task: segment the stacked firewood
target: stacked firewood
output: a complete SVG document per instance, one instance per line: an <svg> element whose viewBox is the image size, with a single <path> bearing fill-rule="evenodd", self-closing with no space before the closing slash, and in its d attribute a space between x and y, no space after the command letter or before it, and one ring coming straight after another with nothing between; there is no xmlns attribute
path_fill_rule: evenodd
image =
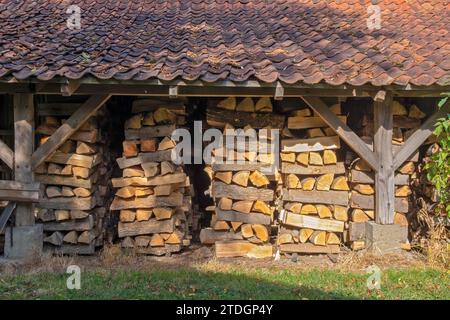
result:
<svg viewBox="0 0 450 320"><path fill-rule="evenodd" d="M207 112L207 125L223 130L224 146L213 149L213 157L211 166L205 168L211 179L210 195L214 200L214 206L210 208L212 212L212 216L210 228L202 229L200 239L203 244L215 244L216 257L232 257L236 256L257 257L272 257L272 247L269 242L271 234L271 226L273 222L275 193L275 182L276 170L263 170L275 167L275 155L271 142L273 138L270 128L282 128L284 117L272 113L273 107L270 98L263 98L256 100L250 98L238 99L231 97L221 101L210 101ZM250 131L259 138L257 144L252 147L250 143L239 143L237 137L241 131L251 135Z"/></svg>
<svg viewBox="0 0 450 320"><path fill-rule="evenodd" d="M356 231L361 223L375 219L375 196L374 173L366 162L356 157L353 153L349 152L347 156L347 160L350 170L349 174L351 183L351 190L350 205L351 209L350 220L349 241L353 250L357 250L365 248L365 243L362 238L363 234ZM395 174L395 207L394 223L399 225L408 226L408 221L407 216L411 209L411 181L415 178L416 164L419 160L419 153L417 150L408 160L399 167ZM393 101L393 106L393 136L392 140L394 154L413 132L421 125L421 120L427 116L415 104L408 107L397 101ZM359 133L366 142L368 146L372 147L374 133L373 114L366 112L361 120Z"/></svg>
<svg viewBox="0 0 450 320"><path fill-rule="evenodd" d="M334 131L327 127L326 123L309 108L297 109L288 114L287 124L281 144L281 171L283 180L282 207L280 217L280 228L277 241L281 253L337 253L342 240L345 223L348 219L348 202L349 188L344 164L340 158L340 140ZM341 115L341 108L339 103L329 109L346 123L346 116Z"/></svg>
<svg viewBox="0 0 450 320"><path fill-rule="evenodd" d="M114 200L111 205L111 210L120 210L120 214L118 226L118 234L123 248L134 248L137 253L147 254L162 255L181 251L183 247L190 244L190 237L188 227L188 218L192 211L191 206L191 191L189 178L184 171L183 166L173 163L171 155L177 143L171 138L173 131L185 123L186 110L182 101L168 101L140 99L133 101L132 111L133 115L125 123L125 141L123 141L123 157L117 159L117 163L122 171L122 177L112 179L113 187L117 189Z"/></svg>
<svg viewBox="0 0 450 320"><path fill-rule="evenodd" d="M96 115L92 117L36 170L36 180L44 185L45 190L37 206L37 218L43 223L44 233L44 248L50 251L67 254L91 254L95 252L95 248L102 245L105 233L104 224L110 193L110 167L111 159L108 148L102 138L101 132L107 113L106 108L102 108ZM51 104L42 104L38 110L46 115L36 131L40 136L39 143L43 144L64 122L67 115L60 116L61 110L71 110L62 104L56 108ZM54 116L50 115L52 110L58 110Z"/></svg>

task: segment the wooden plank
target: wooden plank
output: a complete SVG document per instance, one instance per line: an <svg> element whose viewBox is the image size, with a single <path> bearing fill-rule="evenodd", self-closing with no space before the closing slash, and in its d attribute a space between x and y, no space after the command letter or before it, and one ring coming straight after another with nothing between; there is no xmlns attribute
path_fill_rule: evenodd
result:
<svg viewBox="0 0 450 320"><path fill-rule="evenodd" d="M75 210L81 210L85 211L93 209L98 203L98 196L91 196L84 198L70 197L72 198L64 197L57 197L49 199L47 198L43 198L39 199L39 203L37 206L41 208L50 209Z"/></svg>
<svg viewBox="0 0 450 320"><path fill-rule="evenodd" d="M178 172L180 173L168 174L162 176L158 176L149 178L141 177L119 178L112 178L112 184L114 188L120 188L128 186L150 186L165 185L181 183L185 182L187 177L184 172Z"/></svg>
<svg viewBox="0 0 450 320"><path fill-rule="evenodd" d="M242 163L238 162L232 163L226 163L224 160L224 163L220 163L214 162L211 165L212 170L215 171L251 171L260 170L258 171L267 170L271 170L271 165L266 163L256 162L258 163L251 162L247 162L249 161Z"/></svg>
<svg viewBox="0 0 450 320"><path fill-rule="evenodd" d="M255 224L270 225L272 221L270 216L264 214L258 213L243 213L231 210L227 211L222 210L218 208L215 209L216 215L217 220L230 221L239 221L245 223Z"/></svg>
<svg viewBox="0 0 450 320"><path fill-rule="evenodd" d="M146 197L142 197L127 199L122 199L117 197L113 200L111 205L110 210L118 210L139 208L146 209L144 208L163 207L175 207L183 205L183 196L180 192L175 192L170 195L165 197L161 196L157 196L151 195Z"/></svg>
<svg viewBox="0 0 450 320"><path fill-rule="evenodd" d="M56 131L50 138L33 153L31 162L33 170L37 168L47 158L54 152L93 115L98 111L109 98L111 95L107 94L105 95L93 95L63 124Z"/></svg>
<svg viewBox="0 0 450 320"><path fill-rule="evenodd" d="M143 112L147 112L154 111L161 107L169 110L178 115L186 115L186 108L184 104L185 102L181 99L176 101L172 100L162 99L154 97L150 99L137 99L133 101L132 108L132 113L134 114Z"/></svg>
<svg viewBox="0 0 450 320"><path fill-rule="evenodd" d="M234 111L216 108L208 107L207 112L207 123L212 126L224 126L227 122L235 127L246 127L244 126L249 125L253 128L257 129L267 127L269 126L273 128L283 128L285 119L284 116L279 115L272 113L260 113L244 112Z"/></svg>
<svg viewBox="0 0 450 320"><path fill-rule="evenodd" d="M125 140L136 140L149 139L157 137L166 137L166 136L170 137L176 128L177 127L173 124L167 125L151 126L143 127L139 129L125 129Z"/></svg>
<svg viewBox="0 0 450 320"><path fill-rule="evenodd" d="M327 137L321 137L305 139L281 139L281 152L304 152L319 151L336 149L340 149L340 140L338 136L331 136Z"/></svg>
<svg viewBox="0 0 450 320"><path fill-rule="evenodd" d="M247 241L237 240L232 241L217 241L215 244L215 252L217 258L236 257L243 257L264 258L268 258L272 257L272 250L273 250L271 245L258 245L251 243Z"/></svg>
<svg viewBox="0 0 450 320"><path fill-rule="evenodd" d="M344 232L345 222L341 221L326 219L321 219L317 217L297 214L287 212L282 222L284 224L296 227L303 228L310 228L316 230L320 230L332 232Z"/></svg>
<svg viewBox="0 0 450 320"><path fill-rule="evenodd" d="M88 189L92 189L93 183L95 177L92 176L87 179L83 179L79 178L62 176L54 175L50 175L38 174L34 176L36 180L37 181L43 184L59 185L76 187L80 187Z"/></svg>
<svg viewBox="0 0 450 320"><path fill-rule="evenodd" d="M378 160L375 156L373 152L369 149L361 138L357 135L345 124L333 113L329 109L329 108L320 98L310 97L302 97L303 100L338 134L341 139L347 143L350 147L356 153L369 164L372 169L377 170L379 165Z"/></svg>
<svg viewBox="0 0 450 320"><path fill-rule="evenodd" d="M0 200L9 201L14 201L28 203L34 203L39 202L39 192L37 191L28 191L10 190L6 190L0 189Z"/></svg>
<svg viewBox="0 0 450 320"><path fill-rule="evenodd" d="M281 172L287 174L312 175L318 175L330 173L339 174L345 174L346 170L343 162L339 162L334 165L316 166L312 165L306 166L286 162L282 162L281 167Z"/></svg>
<svg viewBox="0 0 450 320"><path fill-rule="evenodd" d="M14 163L14 153L8 145L6 145L0 138L0 160L4 162L10 169L13 169Z"/></svg>
<svg viewBox="0 0 450 320"><path fill-rule="evenodd" d="M436 121L440 118L446 118L450 112L450 100L438 111L431 116L413 133L396 153L395 152L393 163L393 170L398 169L408 158L415 151L424 143L433 132Z"/></svg>
<svg viewBox="0 0 450 320"><path fill-rule="evenodd" d="M91 156L87 155L71 154L59 152L56 152L50 156L45 162L49 162L68 165L67 164L90 169L91 168L97 165L101 162L101 155L95 155Z"/></svg>
<svg viewBox="0 0 450 320"><path fill-rule="evenodd" d="M13 213L16 207L16 203L14 202L9 202L8 204L3 210L0 214L0 234L2 234L7 223L9 219Z"/></svg>
<svg viewBox="0 0 450 320"><path fill-rule="evenodd" d="M368 172L360 171L353 169L350 172L350 182L354 183L369 184L374 184L375 182L374 177L374 173L372 172ZM406 174L396 174L394 178L394 184L397 185L409 185L410 181L410 176Z"/></svg>
<svg viewBox="0 0 450 320"><path fill-rule="evenodd" d="M182 250L182 246L181 244L177 244L169 245L171 244L167 244L161 247L150 247L152 246L144 247L135 247L134 249L137 254L155 255L158 256L166 255L170 253L176 253L181 251Z"/></svg>
<svg viewBox="0 0 450 320"><path fill-rule="evenodd" d="M392 95L389 94L387 98L382 102L374 102L374 152L378 161L379 167L375 174L375 217L377 223L386 224L392 224L394 216L394 205L395 189L393 163L393 151L392 147L393 125L393 110Z"/></svg>
<svg viewBox="0 0 450 320"><path fill-rule="evenodd" d="M373 139L374 138L365 136L360 138L365 142L369 149L373 151ZM419 160L419 150L416 150L407 160L407 161L418 162ZM402 145L392 145L394 155L399 150L402 148Z"/></svg>
<svg viewBox="0 0 450 320"><path fill-rule="evenodd" d="M13 98L14 110L14 164L14 176L16 181L25 183L29 183L33 182L33 174L31 162L31 158L34 148L34 100L32 94L15 94ZM34 216L33 204L25 203L19 203L16 208L15 215L15 222L16 226L29 226L34 225L35 221Z"/></svg>
<svg viewBox="0 0 450 320"><path fill-rule="evenodd" d="M57 254L62 255L60 254L69 255L91 255L95 253L95 243L91 243L87 245L78 245L64 244L60 246L54 246L50 244L45 244L44 247L44 251L54 253L52 254Z"/></svg>
<svg viewBox="0 0 450 320"><path fill-rule="evenodd" d="M75 141L79 141L91 143L95 143L98 141L99 135L99 130L95 129L88 131L81 131L79 130L74 133L70 136L70 139ZM37 128L36 133L44 135L50 135L54 134L57 130L58 128L46 125L41 125Z"/></svg>
<svg viewBox="0 0 450 320"><path fill-rule="evenodd" d="M39 191L40 187L40 183L33 182L31 183L26 183L17 181L7 180L0 180L0 189L14 190L23 191Z"/></svg>
<svg viewBox="0 0 450 320"><path fill-rule="evenodd" d="M371 210L375 210L375 196L371 195L362 195L355 191L352 191L350 199L350 207L355 208ZM394 212L407 213L409 212L409 205L408 198L400 198L396 197L394 200Z"/></svg>
<svg viewBox="0 0 450 320"><path fill-rule="evenodd" d="M211 196L217 198L226 197L237 200L249 200L274 201L274 191L269 189L260 189L252 187L243 187L235 185L228 185L224 183L217 181L213 181L211 189Z"/></svg>
<svg viewBox="0 0 450 320"><path fill-rule="evenodd" d="M322 254L336 254L340 252L340 248L339 245L333 245L321 246L315 245L311 243L292 243L290 244L281 244L279 247L281 252L294 253L306 253L313 254L311 253Z"/></svg>
<svg viewBox="0 0 450 320"><path fill-rule="evenodd" d="M348 240L351 241L364 240L366 236L366 227L365 229L366 223L364 222L349 222L349 228L348 232L349 238Z"/></svg>
<svg viewBox="0 0 450 320"><path fill-rule="evenodd" d="M77 231L81 231L92 230L94 227L94 219L93 215L89 215L87 218L78 220L72 220L53 222L47 222L43 223L43 227L44 231L70 231L74 230Z"/></svg>
<svg viewBox="0 0 450 320"><path fill-rule="evenodd" d="M69 116L73 114L76 110L78 110L81 105L81 103L69 103L63 102L65 103L38 103L37 108L38 116Z"/></svg>
<svg viewBox="0 0 450 320"><path fill-rule="evenodd" d="M307 129L311 128L328 127L328 126L324 120L323 121L321 117L316 116L308 117L299 116L296 116L292 117L288 117L288 129ZM337 117L341 122L346 123L347 121L347 116L337 116Z"/></svg>
<svg viewBox="0 0 450 320"><path fill-rule="evenodd" d="M164 220L159 220L153 219L146 221L138 221L129 223L119 222L118 225L118 236L121 238L129 236L133 236L150 234L157 233L173 233L175 226L175 218Z"/></svg>
<svg viewBox="0 0 450 320"><path fill-rule="evenodd" d="M75 93L80 86L81 82L79 80L73 79L67 79L67 77L64 83L61 83L60 88L62 96L70 96Z"/></svg>
<svg viewBox="0 0 450 320"><path fill-rule="evenodd" d="M243 240L243 236L239 233L235 233L233 230L224 232L222 231L217 231L211 228L205 228L200 230L200 241L202 244L209 245L213 244L218 241L231 240Z"/></svg>
<svg viewBox="0 0 450 320"><path fill-rule="evenodd" d="M124 157L116 159L120 169L122 169L142 164L148 162L156 162L171 161L171 156L172 150L171 149L167 150L145 153L139 153L137 157L129 158Z"/></svg>
<svg viewBox="0 0 450 320"><path fill-rule="evenodd" d="M336 191L332 190L328 191L317 191L315 190L311 191L307 191L296 189L283 189L283 200L288 201L293 201L305 203L320 204L326 204L347 206L349 202L349 192L345 191Z"/></svg>

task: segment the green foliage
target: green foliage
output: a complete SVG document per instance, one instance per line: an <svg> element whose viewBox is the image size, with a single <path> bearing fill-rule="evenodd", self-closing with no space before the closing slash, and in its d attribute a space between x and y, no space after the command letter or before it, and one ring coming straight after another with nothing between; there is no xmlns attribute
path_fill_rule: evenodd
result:
<svg viewBox="0 0 450 320"><path fill-rule="evenodd" d="M440 200L439 205L436 210L440 212L445 211L450 218L450 114L447 114L447 117L439 118L435 126L434 134L438 139L440 150L431 156L431 160L425 166L425 170L427 170L427 177L437 190ZM444 93L445 97L438 104L440 109L448 100L450 96L450 93Z"/></svg>

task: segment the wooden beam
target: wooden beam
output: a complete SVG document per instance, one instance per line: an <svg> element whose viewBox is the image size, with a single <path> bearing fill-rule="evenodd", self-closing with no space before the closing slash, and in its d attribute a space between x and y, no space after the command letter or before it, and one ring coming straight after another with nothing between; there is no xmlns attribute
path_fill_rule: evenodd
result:
<svg viewBox="0 0 450 320"><path fill-rule="evenodd" d="M31 163L31 157L34 147L34 103L32 94L15 94L13 99L14 111L14 148L15 152L14 167L14 173L15 181L23 183L32 183L34 179ZM34 212L33 204L27 203L18 203L16 210L15 222L16 226L30 226L34 225Z"/></svg>
<svg viewBox="0 0 450 320"><path fill-rule="evenodd" d="M108 100L110 96L109 94L105 95L93 95L59 128L56 131L50 138L33 153L31 161L33 170L37 168L41 164L54 152L74 133Z"/></svg>
<svg viewBox="0 0 450 320"><path fill-rule="evenodd" d="M282 100L284 96L284 88L280 82L278 81L276 85L274 96L274 100Z"/></svg>
<svg viewBox="0 0 450 320"><path fill-rule="evenodd" d="M16 203L14 202L9 202L0 215L0 234L2 233L9 219L16 207Z"/></svg>
<svg viewBox="0 0 450 320"><path fill-rule="evenodd" d="M373 153L367 146L361 138L357 135L345 124L333 113L329 110L328 106L319 98L315 97L302 97L306 104L310 107L337 133L341 139L347 143L358 155L368 163L370 167L376 171L378 170L378 161Z"/></svg>
<svg viewBox="0 0 450 320"><path fill-rule="evenodd" d="M13 169L14 161L14 153L8 145L6 145L0 138L0 160L1 160L11 169Z"/></svg>
<svg viewBox="0 0 450 320"><path fill-rule="evenodd" d="M81 82L77 80L69 79L66 83L62 83L61 86L61 92L62 96L70 96L75 93L80 86L81 84Z"/></svg>
<svg viewBox="0 0 450 320"><path fill-rule="evenodd" d="M394 171L400 167L428 138L433 132L436 121L440 118L447 117L450 112L450 101L442 106L440 110L432 115L414 132L394 155L393 166Z"/></svg>
<svg viewBox="0 0 450 320"><path fill-rule="evenodd" d="M393 152L392 145L393 123L393 112L392 95L390 93L383 102L374 102L374 152L379 163L379 169L375 173L375 208L376 222L382 224L393 224L394 220L395 200L395 183L393 165Z"/></svg>
<svg viewBox="0 0 450 320"><path fill-rule="evenodd" d="M170 86L169 89L169 98L174 99L176 99L178 96L178 86Z"/></svg>

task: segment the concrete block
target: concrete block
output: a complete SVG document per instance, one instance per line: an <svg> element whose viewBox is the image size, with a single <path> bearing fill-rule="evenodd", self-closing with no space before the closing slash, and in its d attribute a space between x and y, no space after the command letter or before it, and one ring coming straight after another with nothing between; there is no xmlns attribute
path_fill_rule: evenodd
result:
<svg viewBox="0 0 450 320"><path fill-rule="evenodd" d="M366 222L365 230L366 232L366 246L368 250L374 253L384 254L387 253L397 253L401 252L401 243L407 242L408 238L408 227L395 224L387 225L378 224L373 221Z"/></svg>
<svg viewBox="0 0 450 320"><path fill-rule="evenodd" d="M5 238L5 250L4 254L6 259L20 259L30 261L40 259L42 255L43 243L43 224L37 224L32 226L11 227L6 229Z"/></svg>

